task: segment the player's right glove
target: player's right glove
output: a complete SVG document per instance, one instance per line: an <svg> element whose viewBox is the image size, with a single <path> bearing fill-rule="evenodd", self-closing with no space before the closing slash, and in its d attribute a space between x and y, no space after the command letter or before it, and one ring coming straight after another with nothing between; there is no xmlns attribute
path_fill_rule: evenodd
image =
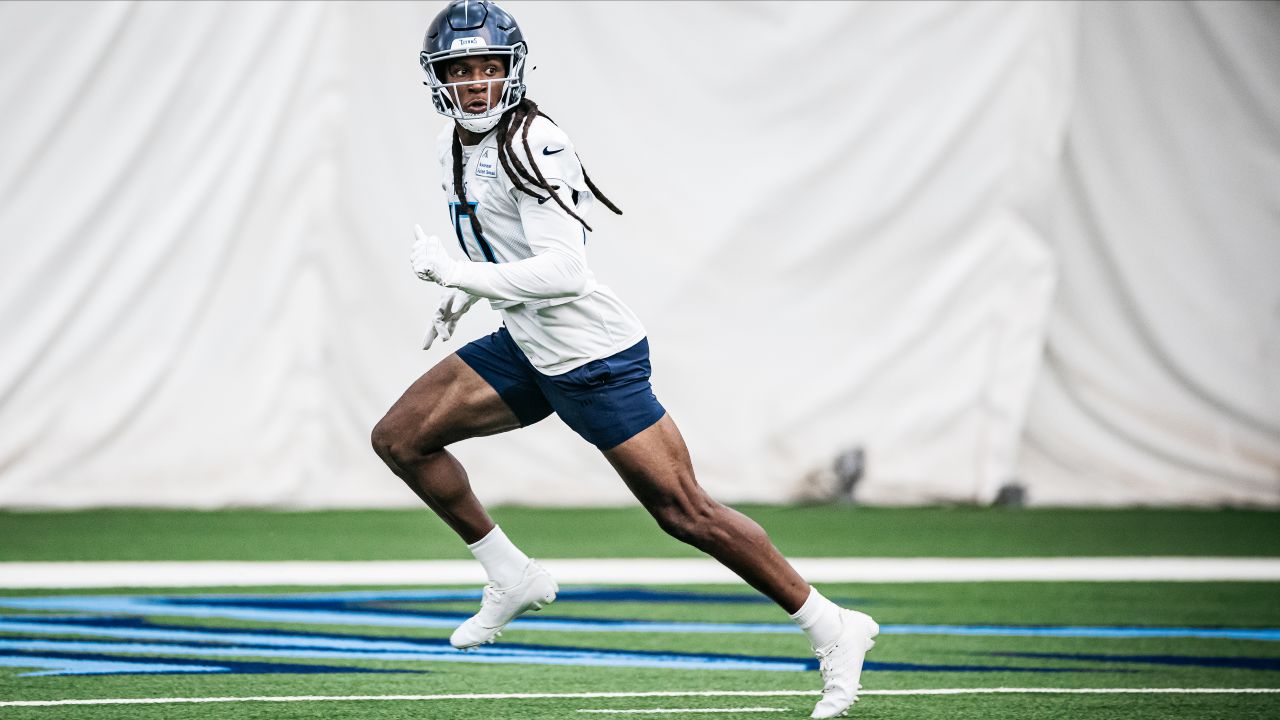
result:
<svg viewBox="0 0 1280 720"><path fill-rule="evenodd" d="M421 280L437 283L446 287L453 286L455 277L463 263L453 259L448 255L438 237L428 234L418 225L414 225L415 240L411 247L410 262L412 269Z"/></svg>
<svg viewBox="0 0 1280 720"><path fill-rule="evenodd" d="M459 319L479 298L459 289L446 289L434 316L431 326L427 330L423 343L423 350L429 349L437 337L442 341L447 341L453 333Z"/></svg>

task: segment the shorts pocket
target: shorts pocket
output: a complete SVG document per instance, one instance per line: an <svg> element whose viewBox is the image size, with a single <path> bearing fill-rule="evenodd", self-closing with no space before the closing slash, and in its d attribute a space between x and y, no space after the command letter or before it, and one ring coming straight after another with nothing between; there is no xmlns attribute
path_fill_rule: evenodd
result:
<svg viewBox="0 0 1280 720"><path fill-rule="evenodd" d="M581 380L582 384L594 387L605 385L613 377L612 369L606 359L598 359L587 364L583 369L584 370Z"/></svg>
<svg viewBox="0 0 1280 720"><path fill-rule="evenodd" d="M556 383L571 392L576 391L580 392L599 388L608 384L613 379L613 371L606 359L598 359L588 363L565 374L556 380Z"/></svg>

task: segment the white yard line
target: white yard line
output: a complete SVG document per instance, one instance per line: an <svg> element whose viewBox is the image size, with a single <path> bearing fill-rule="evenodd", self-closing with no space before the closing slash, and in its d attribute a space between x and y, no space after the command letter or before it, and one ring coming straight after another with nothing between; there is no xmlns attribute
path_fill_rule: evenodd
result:
<svg viewBox="0 0 1280 720"><path fill-rule="evenodd" d="M809 697L819 695L815 690L776 690L772 691L664 691L640 692L525 693L402 695L194 697L176 698L122 698L0 701L0 707L29 707L93 705L191 704L253 702L343 702L376 701L509 700L681 697ZM923 696L946 695L1021 694L1280 694L1280 688L1001 688L937 688L890 690L863 690L860 696Z"/></svg>
<svg viewBox="0 0 1280 720"><path fill-rule="evenodd" d="M485 577L479 564L469 560L430 561L269 562L175 561L131 562L0 562L0 588L186 587L290 585L295 586L484 584ZM794 558L793 562L802 575L812 582L887 582L1082 581L1280 581L1280 558L1145 557L1061 558ZM741 584L740 579L711 559L550 559L541 561L562 584Z"/></svg>

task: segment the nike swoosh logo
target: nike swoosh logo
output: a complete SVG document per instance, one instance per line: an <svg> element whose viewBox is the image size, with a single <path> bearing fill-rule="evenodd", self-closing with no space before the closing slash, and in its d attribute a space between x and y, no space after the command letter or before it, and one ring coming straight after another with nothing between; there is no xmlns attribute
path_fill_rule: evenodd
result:
<svg viewBox="0 0 1280 720"><path fill-rule="evenodd" d="M560 148L555 150L550 150L549 146L545 146L542 152L545 155L551 155L556 154L563 151L564 148Z"/></svg>
<svg viewBox="0 0 1280 720"><path fill-rule="evenodd" d="M538 200L538 204L543 204L550 200L550 199L549 195L548 197L543 197Z"/></svg>

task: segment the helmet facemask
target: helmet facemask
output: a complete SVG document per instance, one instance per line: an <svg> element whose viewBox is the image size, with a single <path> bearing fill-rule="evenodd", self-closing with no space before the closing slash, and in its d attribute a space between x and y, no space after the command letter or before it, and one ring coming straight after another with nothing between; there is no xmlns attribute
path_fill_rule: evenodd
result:
<svg viewBox="0 0 1280 720"><path fill-rule="evenodd" d="M495 126L506 111L520 103L524 96L525 86L523 81L524 67L527 51L525 44L487 46L481 38L474 38L477 43L434 53L421 52L420 57L421 65L428 79L426 83L431 91L433 103L437 112L455 120L466 130L477 133L486 133ZM500 56L506 59L507 70L506 77L486 80L468 80L450 83L436 73L436 67L446 67L449 61L464 56ZM503 83L500 97L482 113L469 113L462 107L459 92L462 87L486 84L486 92L497 82Z"/></svg>

